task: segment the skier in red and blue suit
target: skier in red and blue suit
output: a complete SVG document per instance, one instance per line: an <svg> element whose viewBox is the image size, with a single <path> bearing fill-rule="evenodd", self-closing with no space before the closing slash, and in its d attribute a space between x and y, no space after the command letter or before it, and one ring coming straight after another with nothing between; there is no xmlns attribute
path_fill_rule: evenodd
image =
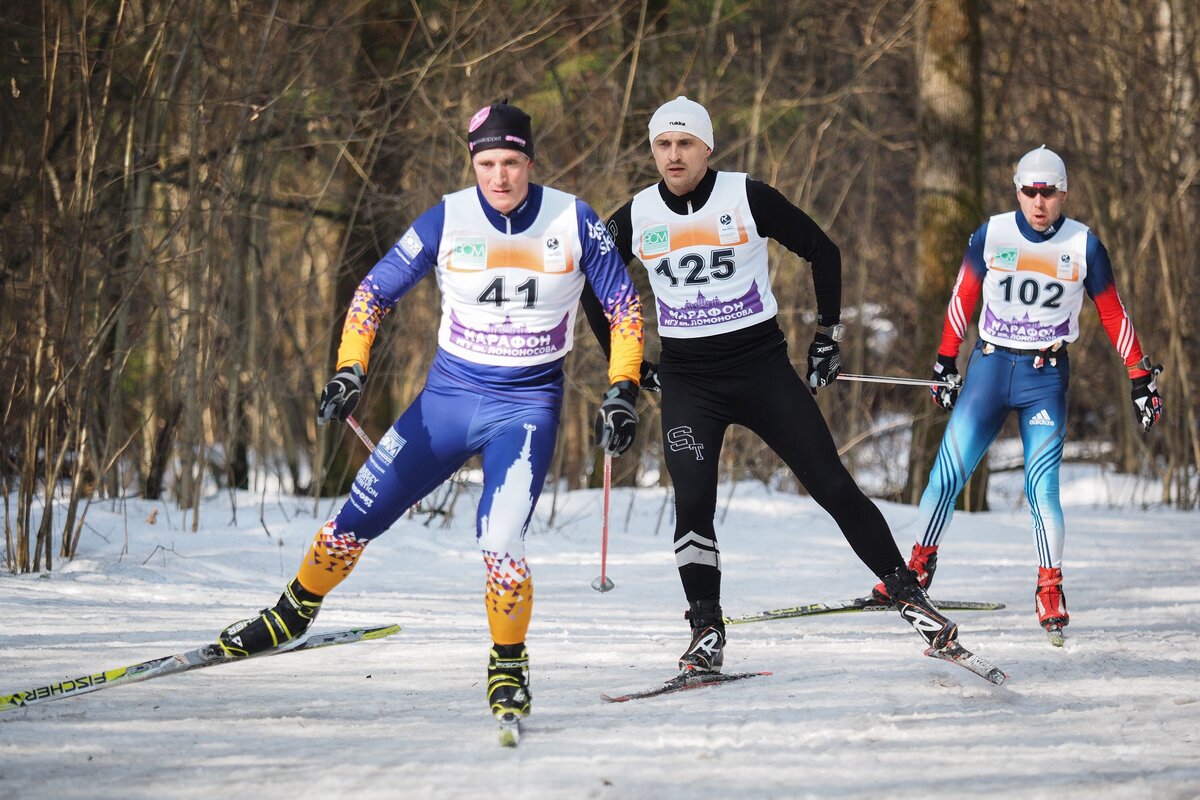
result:
<svg viewBox="0 0 1200 800"><path fill-rule="evenodd" d="M1079 317L1085 294L1093 300L1106 333L1121 356L1132 383L1131 396L1137 420L1146 431L1161 418L1163 407L1155 381L1157 371L1144 353L1116 289L1111 262L1103 244L1085 225L1062 214L1069 191L1063 159L1043 146L1022 156L1014 176L1019 210L992 217L971 236L948 307L933 377L948 384L932 389L936 405L952 412L920 503L920 535L908 564L927 588L936 568L939 543L953 515L956 499L1012 411L1017 411L1024 453L1025 491L1031 510L1039 567L1035 604L1039 621L1057 644L1069 619L1062 590L1061 565L1066 531L1059 495L1059 470L1065 441L1070 364L1067 346L1079 337ZM976 305L982 295L978 340L971 355L966 383L960 382L956 360ZM886 587L879 583L873 592L878 599L887 599Z"/></svg>

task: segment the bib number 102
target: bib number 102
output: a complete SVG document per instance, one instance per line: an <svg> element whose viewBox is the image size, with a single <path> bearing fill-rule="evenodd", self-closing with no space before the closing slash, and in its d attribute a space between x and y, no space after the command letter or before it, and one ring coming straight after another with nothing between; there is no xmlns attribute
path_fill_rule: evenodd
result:
<svg viewBox="0 0 1200 800"><path fill-rule="evenodd" d="M668 280L671 287L677 286L682 282L686 286L707 284L712 280L726 280L734 275L736 268L733 257L734 249L712 250L708 259L697 253L688 253L680 258L677 268L673 270L669 258L664 258L655 265L652 271Z"/></svg>
<svg viewBox="0 0 1200 800"><path fill-rule="evenodd" d="M1037 280L1025 279L1016 288L1016 296L1022 304L1030 306L1039 304L1042 292L1042 287ZM1040 306L1047 308L1060 308L1060 300L1065 290L1064 286L1060 283L1052 281L1045 285L1046 298L1041 299ZM1014 289L1014 278L1010 276L998 282L1003 291L1004 301L1008 303L1013 301Z"/></svg>

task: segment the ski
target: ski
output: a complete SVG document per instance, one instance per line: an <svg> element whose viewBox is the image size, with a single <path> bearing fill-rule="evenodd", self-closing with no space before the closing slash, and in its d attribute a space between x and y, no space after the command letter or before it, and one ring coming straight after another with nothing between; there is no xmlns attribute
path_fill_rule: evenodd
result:
<svg viewBox="0 0 1200 800"><path fill-rule="evenodd" d="M508 712L497 716L497 720L499 724L499 742L501 746L510 747L516 747L519 742L521 733L520 720L520 716L512 712Z"/></svg>
<svg viewBox="0 0 1200 800"><path fill-rule="evenodd" d="M1062 648L1065 643L1065 634L1061 626L1057 626L1046 629L1049 643L1053 646Z"/></svg>
<svg viewBox="0 0 1200 800"><path fill-rule="evenodd" d="M680 674L651 689L613 696L601 694L603 701L615 703L658 696L675 692L722 684L760 676L770 676L772 672L720 673L699 673L681 672Z"/></svg>
<svg viewBox="0 0 1200 800"><path fill-rule="evenodd" d="M997 667L964 647L957 640L940 649L928 648L924 651L926 656L943 660L956 664L982 677L995 685L1002 685L1009 676Z"/></svg>
<svg viewBox="0 0 1200 800"><path fill-rule="evenodd" d="M881 602L870 596L831 603L814 603L807 605L769 610L737 617L724 617L725 624L739 624L835 613L858 612L889 610L894 608L892 604ZM941 611L990 611L1004 609L1005 603L991 602L936 599L932 601Z"/></svg>
<svg viewBox="0 0 1200 800"><path fill-rule="evenodd" d="M401 627L394 624L389 626L358 628L311 635L303 639L244 658L236 658L225 655L215 643L187 651L128 666L108 670L0 696L0 712L26 707L39 703L81 695L102 689L185 672L231 662L349 643L379 639L395 634Z"/></svg>

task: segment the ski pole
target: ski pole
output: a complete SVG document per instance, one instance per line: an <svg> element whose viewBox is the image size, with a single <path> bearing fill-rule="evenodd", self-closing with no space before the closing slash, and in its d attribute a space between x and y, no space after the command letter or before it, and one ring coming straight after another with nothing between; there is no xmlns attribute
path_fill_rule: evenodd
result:
<svg viewBox="0 0 1200 800"><path fill-rule="evenodd" d="M369 450L373 453L375 449L375 445L352 415L347 417L347 423Z"/></svg>
<svg viewBox="0 0 1200 800"><path fill-rule="evenodd" d="M613 581L606 576L606 564L608 540L610 496L611 490L611 475L612 455L605 452L604 463L603 504L602 521L601 566L600 576L592 584L592 588L602 593L612 590L614 586Z"/></svg>
<svg viewBox="0 0 1200 800"><path fill-rule="evenodd" d="M902 377L895 377L839 373L837 378L841 380L916 386L943 387L957 388L962 382L954 383L947 381L939 381Z"/></svg>

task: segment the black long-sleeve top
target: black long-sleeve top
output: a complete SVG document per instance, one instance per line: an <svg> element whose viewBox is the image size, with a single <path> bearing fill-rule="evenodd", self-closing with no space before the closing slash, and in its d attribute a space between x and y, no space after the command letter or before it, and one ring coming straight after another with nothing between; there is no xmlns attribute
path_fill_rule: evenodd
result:
<svg viewBox="0 0 1200 800"><path fill-rule="evenodd" d="M841 285L841 260L839 248L813 220L769 184L747 177L747 197L751 213L760 235L776 241L811 264L820 325L832 325L840 320ZM768 347L777 345L781 340L777 321L772 319L738 331L693 339L662 339L663 361L695 366L723 364L751 356ZM708 200L715 185L717 172L710 168L693 191L683 196L674 195L661 180L657 185L662 200L674 212L685 216L700 211ZM608 229L615 239L618 252L627 265L635 258L632 248L631 200L615 212L608 221ZM589 324L606 354L609 338L609 323L596 297L586 289L581 298Z"/></svg>

